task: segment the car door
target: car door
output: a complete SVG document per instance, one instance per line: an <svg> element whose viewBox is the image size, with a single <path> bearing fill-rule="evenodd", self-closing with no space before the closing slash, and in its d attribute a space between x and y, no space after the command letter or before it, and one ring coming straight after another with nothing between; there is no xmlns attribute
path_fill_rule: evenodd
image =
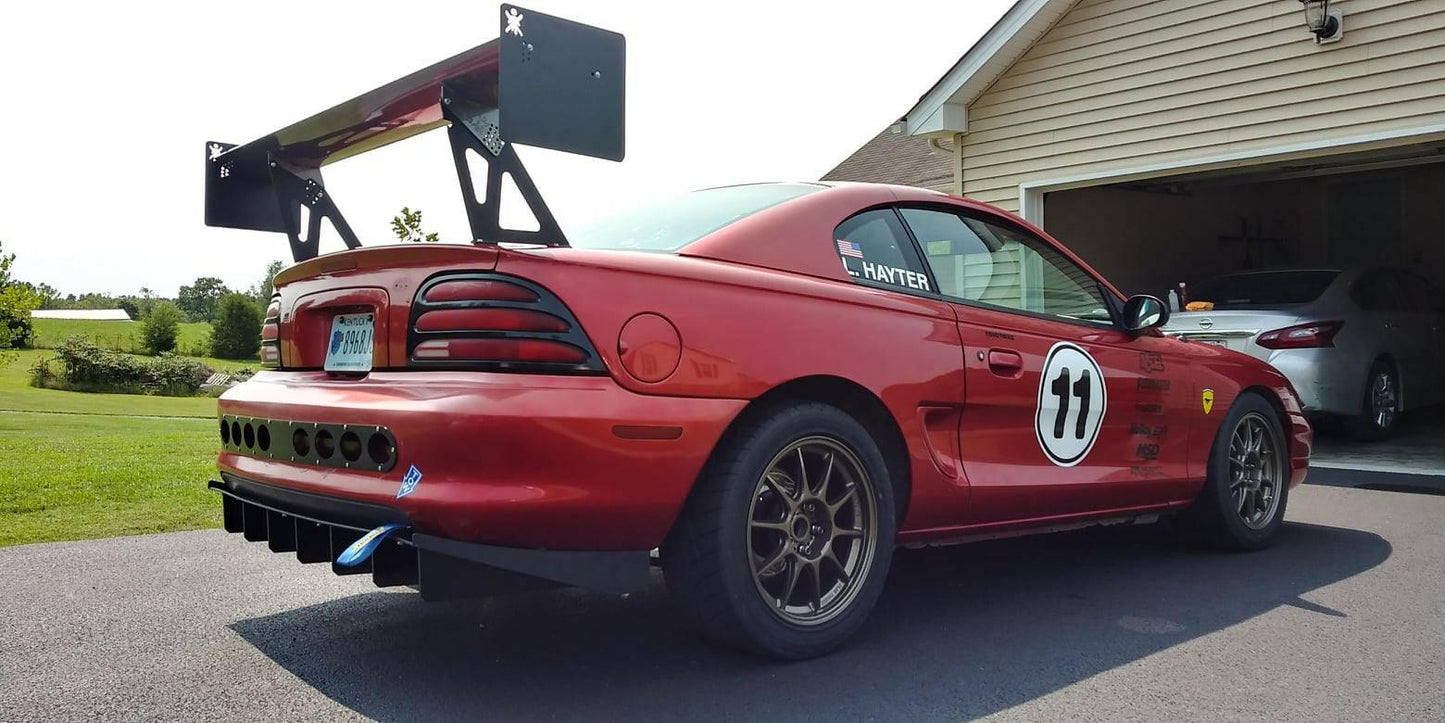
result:
<svg viewBox="0 0 1445 723"><path fill-rule="evenodd" d="M1398 274L1406 293L1411 314L1414 318L1413 326L1421 337L1421 346L1426 356L1422 371L1425 376L1417 383L1417 387L1410 396L1415 397L1410 406L1432 404L1445 401L1445 366L1440 360L1445 359L1445 293L1424 277L1410 271L1402 270Z"/></svg>
<svg viewBox="0 0 1445 723"><path fill-rule="evenodd" d="M1405 407L1415 407L1422 401L1415 397L1417 391L1431 386L1426 380L1433 373L1430 369L1431 336L1428 323L1419 315L1414 313L1398 273L1391 269L1376 269L1360 275L1351 289L1352 297L1363 312L1362 319L1370 333L1364 336L1378 338L1380 348L1359 350L1365 373L1377 358L1385 354L1394 360Z"/></svg>
<svg viewBox="0 0 1445 723"><path fill-rule="evenodd" d="M901 208L901 214L920 247L941 294L956 306L965 358L965 407L960 427L960 453L971 490L971 523L987 523L1103 512L1168 502L1187 494L1189 428L1174 421L1200 412L1183 344L1152 333L1128 335L1113 323L1114 304L1096 278L1050 243L1000 216L940 207Z"/></svg>

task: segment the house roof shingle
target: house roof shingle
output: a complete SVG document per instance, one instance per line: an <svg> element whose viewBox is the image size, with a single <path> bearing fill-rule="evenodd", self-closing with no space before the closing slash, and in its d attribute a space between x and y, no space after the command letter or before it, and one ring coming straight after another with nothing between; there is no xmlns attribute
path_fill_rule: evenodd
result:
<svg viewBox="0 0 1445 723"><path fill-rule="evenodd" d="M822 177L822 181L852 181L897 184L947 191L951 186L953 178L949 155L932 150L925 138L894 131L890 125Z"/></svg>

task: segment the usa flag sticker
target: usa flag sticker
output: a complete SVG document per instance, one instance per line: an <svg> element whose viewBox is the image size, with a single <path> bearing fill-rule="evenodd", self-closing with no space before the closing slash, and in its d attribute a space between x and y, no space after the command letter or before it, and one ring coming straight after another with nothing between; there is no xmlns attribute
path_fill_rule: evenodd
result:
<svg viewBox="0 0 1445 723"><path fill-rule="evenodd" d="M841 239L836 240L838 251L841 256L862 259L864 258L861 247L858 243Z"/></svg>

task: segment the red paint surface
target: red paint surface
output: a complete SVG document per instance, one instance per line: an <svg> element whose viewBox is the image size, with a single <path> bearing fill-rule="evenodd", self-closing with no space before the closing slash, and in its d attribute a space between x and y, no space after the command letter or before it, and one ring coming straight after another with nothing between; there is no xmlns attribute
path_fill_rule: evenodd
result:
<svg viewBox="0 0 1445 723"><path fill-rule="evenodd" d="M522 251L470 246L416 245L369 248L311 260L280 274L282 371L264 373L222 396L221 413L296 420L386 425L397 435L399 464L386 474L323 469L222 453L221 468L272 484L399 507L423 530L458 539L560 549L649 549L661 542L722 432L752 400L792 380L824 376L848 381L880 399L905 440L910 493L899 537L912 542L1188 505L1202 484L1209 446L1232 401L1247 388L1267 394L1288 416L1293 485L1303 481L1312 434L1287 380L1262 362L1215 347L1017 314L854 285L842 267L832 239L834 227L859 210L904 200L1007 216L993 207L925 190L850 184L822 191L750 216L671 255L556 248ZM570 308L609 370L605 377L405 370L407 326L416 289L436 272L494 270L545 286ZM1093 450L1074 467L1059 467L1045 458L1033 428L1043 356L1060 339L1087 349L1105 372L1109 407ZM359 379L320 373L331 315L358 311L376 312L376 371ZM413 463L425 474L415 494L395 501L400 478ZM618 435L617 429L681 428L676 438L647 439ZM1201 394L1206 387L1216 394L1212 414L1203 413Z"/></svg>

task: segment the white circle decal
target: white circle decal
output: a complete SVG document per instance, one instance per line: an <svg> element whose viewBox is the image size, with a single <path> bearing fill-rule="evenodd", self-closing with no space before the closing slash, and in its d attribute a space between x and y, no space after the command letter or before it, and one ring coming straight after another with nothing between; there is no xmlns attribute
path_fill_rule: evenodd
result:
<svg viewBox="0 0 1445 723"><path fill-rule="evenodd" d="M1085 458L1096 441L1107 407L1107 393L1102 372L1096 361L1082 348L1069 342L1059 342L1052 347L1045 358L1041 374L1035 423L1036 435L1044 453L1056 465L1068 467L1076 465Z"/></svg>

